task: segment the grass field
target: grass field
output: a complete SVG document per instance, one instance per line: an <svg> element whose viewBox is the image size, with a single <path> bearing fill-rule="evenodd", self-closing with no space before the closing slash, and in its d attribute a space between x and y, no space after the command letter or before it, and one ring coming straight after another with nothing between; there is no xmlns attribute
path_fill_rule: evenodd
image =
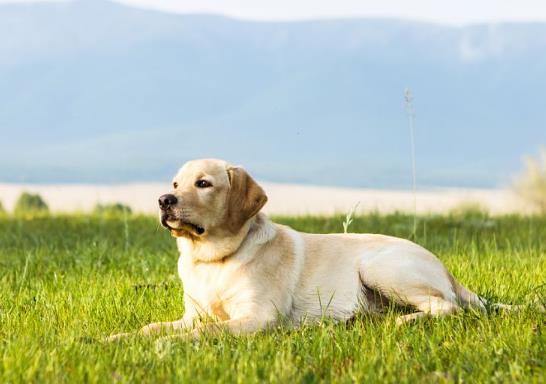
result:
<svg viewBox="0 0 546 384"><path fill-rule="evenodd" d="M321 324L294 330L281 329L237 338L227 334L194 341L157 342L153 339L133 337L119 343L105 344L99 339L112 333L137 329L150 322L178 319L183 312L182 287L176 274L177 254L174 241L151 217L132 216L128 219L91 216L56 216L30 219L0 217L0 382L221 382L456 382L546 382L546 316L530 308L516 313L490 313L486 315L470 312L442 319L427 319L407 326L395 327L395 310L382 317L360 315L348 324L335 324L325 319ZM462 283L490 300L511 303L531 303L537 297L546 298L546 217L511 217L489 218L478 215L419 217L418 230L414 240L435 252ZM411 217L403 215L357 217L350 227L350 232L373 232L409 237L413 227ZM276 220L308 232L341 232L343 217L326 218L280 218Z"/></svg>

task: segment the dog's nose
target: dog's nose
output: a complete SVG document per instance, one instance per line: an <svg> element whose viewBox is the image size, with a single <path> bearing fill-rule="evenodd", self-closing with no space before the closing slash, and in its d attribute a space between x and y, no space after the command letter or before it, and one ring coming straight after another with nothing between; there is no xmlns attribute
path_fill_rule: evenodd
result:
<svg viewBox="0 0 546 384"><path fill-rule="evenodd" d="M158 201L161 209L166 209L173 205L177 203L177 197L172 194L165 194L161 196L160 196Z"/></svg>

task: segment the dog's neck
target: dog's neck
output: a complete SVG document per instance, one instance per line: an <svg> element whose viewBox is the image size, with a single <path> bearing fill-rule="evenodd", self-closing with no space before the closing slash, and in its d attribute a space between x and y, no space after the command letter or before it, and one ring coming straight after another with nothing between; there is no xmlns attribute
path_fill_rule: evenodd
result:
<svg viewBox="0 0 546 384"><path fill-rule="evenodd" d="M272 222L262 213L259 213L247 221L237 234L219 233L211 233L205 239L197 240L185 237L181 237L177 238L177 242L178 248L182 257L188 257L197 262L216 262L223 261L237 253L244 248L249 243L260 245L272 239L276 234L276 229Z"/></svg>

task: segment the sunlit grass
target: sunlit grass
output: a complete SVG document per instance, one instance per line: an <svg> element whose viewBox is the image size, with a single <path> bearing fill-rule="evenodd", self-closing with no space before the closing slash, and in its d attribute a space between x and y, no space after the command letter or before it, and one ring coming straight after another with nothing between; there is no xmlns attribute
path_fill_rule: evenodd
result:
<svg viewBox="0 0 546 384"><path fill-rule="evenodd" d="M0 382L164 382L313 382L318 381L355 382L442 382L449 381L484 382L542 382L546 376L546 316L530 308L516 313L492 313L485 315L469 312L443 319L430 319L397 329L394 323L395 312L380 318L360 315L348 324L338 324L325 320L319 325L293 330L284 328L242 337L224 334L195 341L158 341L141 337L130 338L120 343L106 344L99 342L101 337L116 332L134 330L150 322L178 319L183 312L182 287L176 274L177 253L173 239L158 226L154 218L134 215L127 218L111 216L61 216L30 218L0 217ZM459 214L418 218L415 240L435 252L462 283L493 301L529 304L546 294L546 217L528 217L510 216L498 218ZM409 215L368 215L353 218L349 231L391 234L407 238L413 233L413 217ZM280 218L276 220L307 232L342 232L345 216L334 217Z"/></svg>

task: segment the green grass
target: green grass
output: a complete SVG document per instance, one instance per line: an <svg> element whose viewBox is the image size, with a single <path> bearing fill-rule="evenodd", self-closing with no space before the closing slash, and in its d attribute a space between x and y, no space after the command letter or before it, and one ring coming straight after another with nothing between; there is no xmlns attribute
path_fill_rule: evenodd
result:
<svg viewBox="0 0 546 384"><path fill-rule="evenodd" d="M398 328L393 324L396 313L392 311L382 318L360 315L348 324L335 324L326 319L319 325L293 330L281 329L240 337L224 334L195 341L158 342L153 338L133 337L119 343L99 343L100 338L111 333L137 329L150 322L178 319L183 312L182 287L176 274L177 254L174 241L151 217L130 216L126 224L122 218L89 216L45 216L36 219L0 217L0 382L211 382L438 382L546 382L546 316L530 309L515 313L492 313L485 315L469 312L442 319L429 319ZM415 241L434 251L462 283L491 300L512 303L531 303L537 296L546 297L546 217L509 216L492 219L475 214L444 217L420 217ZM408 237L413 227L412 217L403 215L356 217L350 228L350 232L373 232ZM329 218L280 218L276 220L308 232L341 232L344 217Z"/></svg>

